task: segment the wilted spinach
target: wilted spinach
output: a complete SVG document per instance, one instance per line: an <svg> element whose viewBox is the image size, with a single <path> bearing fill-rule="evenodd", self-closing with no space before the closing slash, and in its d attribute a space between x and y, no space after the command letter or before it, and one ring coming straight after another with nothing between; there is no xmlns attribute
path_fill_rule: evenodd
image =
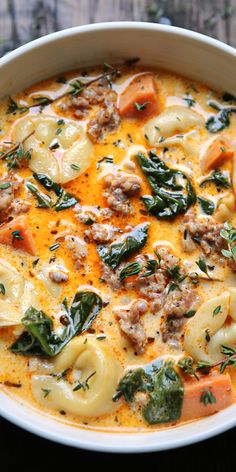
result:
<svg viewBox="0 0 236 472"><path fill-rule="evenodd" d="M230 183L228 177L224 174L218 169L216 169L207 177L201 182L200 187L202 187L206 185L204 184L211 183L212 183L216 185L216 187L223 188L228 188L230 187Z"/></svg>
<svg viewBox="0 0 236 472"><path fill-rule="evenodd" d="M234 106L229 107L225 107L217 102L213 101L215 102L210 101L208 104L213 108L217 110L218 112L217 114L210 116L207 120L205 125L207 130L211 133L217 133L221 131L230 125L230 117L232 113L236 113L236 107Z"/></svg>
<svg viewBox="0 0 236 472"><path fill-rule="evenodd" d="M73 206L77 204L78 200L73 196L67 192L58 184L52 181L50 178L43 174L38 174L34 173L33 176L37 182L38 182L47 190L53 192L56 196L57 198L55 202L50 201L52 202L51 203L50 207L54 209L58 212L64 210ZM40 192L38 190L35 186L35 190L34 194L38 201L38 196L36 195L36 191ZM50 199L50 195L46 195L49 199ZM31 189L29 190L33 193Z"/></svg>
<svg viewBox="0 0 236 472"><path fill-rule="evenodd" d="M128 403L135 401L135 396L137 392L142 392L146 394L147 400L142 410L143 418L150 424L165 423L178 420L181 414L183 400L184 390L181 378L177 373L173 366L173 362L169 361L167 362L158 362L144 368L140 368L129 372L122 378L118 386L117 391L113 399L115 401L122 396L123 396Z"/></svg>
<svg viewBox="0 0 236 472"><path fill-rule="evenodd" d="M27 189L34 195L37 200L38 204L37 205L38 208L50 208L52 204L52 200L51 199L48 195L41 192L39 190L37 187L29 182L27 182L26 185Z"/></svg>
<svg viewBox="0 0 236 472"><path fill-rule="evenodd" d="M162 219L173 219L178 215L185 212L188 208L196 202L196 197L195 192L190 180L182 171L168 167L153 151L150 151L148 159L144 154L140 153L137 156L137 160L149 183L152 188L154 195L143 196L142 199L149 212Z"/></svg>
<svg viewBox="0 0 236 472"><path fill-rule="evenodd" d="M198 196L197 199L204 213L208 215L212 215L213 214L215 210L215 206L214 202L205 198Z"/></svg>
<svg viewBox="0 0 236 472"><path fill-rule="evenodd" d="M98 314L102 306L102 299L94 292L84 291L76 293L70 308L67 307L66 323L63 324L64 327L62 332L59 336L53 329L53 321L43 311L30 307L26 312L21 323L25 326L26 330L11 347L12 352L25 355L46 356L54 356L58 354L73 337L87 330Z"/></svg>
<svg viewBox="0 0 236 472"><path fill-rule="evenodd" d="M104 263L114 269L118 266L123 259L137 251L144 246L147 240L148 232L148 224L141 224L136 227L131 231L123 236L117 241L108 246L106 245L98 245L98 253Z"/></svg>

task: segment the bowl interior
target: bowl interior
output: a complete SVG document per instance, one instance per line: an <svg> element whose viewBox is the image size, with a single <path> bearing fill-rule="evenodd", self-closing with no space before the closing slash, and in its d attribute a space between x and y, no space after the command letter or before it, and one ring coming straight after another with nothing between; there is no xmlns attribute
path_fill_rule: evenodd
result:
<svg viewBox="0 0 236 472"><path fill-rule="evenodd" d="M139 56L143 65L150 65L171 71L203 82L211 86L236 94L236 83L234 77L236 62L236 53L234 49L219 42L195 33L177 28L151 24L126 22L90 25L67 30L47 36L26 45L0 59L0 96L11 94L43 79L70 69L100 64L104 62L119 63L125 59ZM156 432L131 434L114 434L81 429L55 420L46 415L40 414L33 409L0 392L0 411L3 416L18 425L32 432L65 444L96 450L114 452L142 452L167 449L180 446L201 440L219 433L235 425L236 404L213 416L175 428L162 429Z"/></svg>

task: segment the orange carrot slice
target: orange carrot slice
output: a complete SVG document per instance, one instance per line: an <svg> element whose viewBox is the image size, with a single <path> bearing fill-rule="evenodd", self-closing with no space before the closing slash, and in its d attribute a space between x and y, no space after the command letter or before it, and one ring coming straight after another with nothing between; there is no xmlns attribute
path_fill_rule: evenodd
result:
<svg viewBox="0 0 236 472"><path fill-rule="evenodd" d="M15 249L19 249L27 252L32 255L36 255L36 251L31 229L27 221L26 217L22 215L16 218L12 221L1 226L0 229L0 243L6 245L12 246Z"/></svg>
<svg viewBox="0 0 236 472"><path fill-rule="evenodd" d="M226 159L234 157L234 149L229 140L225 138L221 137L216 137L213 141L208 147L203 155L200 160L200 166L202 171L204 172L210 169L219 166L220 162Z"/></svg>
<svg viewBox="0 0 236 472"><path fill-rule="evenodd" d="M155 86L154 78L153 74L149 73L145 73L134 78L120 95L118 99L118 108L121 116L139 118L143 118L155 113L158 113L160 107L159 106L156 87Z"/></svg>
<svg viewBox="0 0 236 472"><path fill-rule="evenodd" d="M212 373L212 374L201 377L199 381L195 380L188 381L184 385L184 398L181 419L185 420L203 417L210 415L223 409L230 405L234 402L234 397L231 379L229 374L224 374Z"/></svg>

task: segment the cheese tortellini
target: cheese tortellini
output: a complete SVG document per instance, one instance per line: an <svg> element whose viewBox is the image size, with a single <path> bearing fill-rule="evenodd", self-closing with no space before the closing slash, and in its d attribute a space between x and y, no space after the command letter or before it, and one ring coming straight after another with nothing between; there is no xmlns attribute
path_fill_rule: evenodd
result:
<svg viewBox="0 0 236 472"><path fill-rule="evenodd" d="M231 193L228 194L219 201L218 207L216 211L214 216L216 220L222 223L231 219L232 216L235 209L235 196Z"/></svg>
<svg viewBox="0 0 236 472"><path fill-rule="evenodd" d="M96 416L111 412L117 407L111 399L114 394L119 380L120 371L120 367L113 353L105 341L100 341L91 335L83 335L73 339L56 358L53 364L52 373L60 374L67 369L71 369L69 379L59 379L55 376L49 375L32 375L32 387L33 393L38 402L46 407L58 410L63 410L74 415L91 416ZM77 384L84 386L76 389ZM49 392L46 396L44 392Z"/></svg>
<svg viewBox="0 0 236 472"><path fill-rule="evenodd" d="M154 118L148 121L144 128L144 132L147 137L150 144L155 146L160 142L161 137L167 138L177 134L183 133L188 130L196 126L202 125L204 121L202 116L190 109L183 106L176 105L166 108L161 114Z"/></svg>
<svg viewBox="0 0 236 472"><path fill-rule="evenodd" d="M57 273L60 275L60 273L64 274L67 276L69 272L65 266L63 260L59 259L57 259L57 261L53 263L43 263L39 272L38 277L43 283L48 292L53 298L57 299L60 295L62 290L60 284L55 282L51 276L50 278L50 274Z"/></svg>
<svg viewBox="0 0 236 472"><path fill-rule="evenodd" d="M34 132L24 143L24 149L27 151L31 150L31 158L29 161L29 166L32 171L45 174L57 183L65 183L74 179L87 170L91 163L93 146L86 134L84 127L75 121L64 119L59 121L57 117L40 114L39 116L28 116L23 119L16 125L14 135L14 140L18 142L22 141L25 137Z"/></svg>
<svg viewBox="0 0 236 472"><path fill-rule="evenodd" d="M221 352L221 346L225 345L236 348L236 288L230 288L218 296L212 298L201 305L201 306L192 319L190 319L187 325L184 338L184 349L197 361L201 360L211 362L216 362L225 356Z"/></svg>
<svg viewBox="0 0 236 472"><path fill-rule="evenodd" d="M1 286L0 305L0 326L8 326L20 324L26 310L32 305L37 306L37 297L35 293L33 285L29 282L26 282L23 276L11 266L4 261L0 260L0 282Z"/></svg>

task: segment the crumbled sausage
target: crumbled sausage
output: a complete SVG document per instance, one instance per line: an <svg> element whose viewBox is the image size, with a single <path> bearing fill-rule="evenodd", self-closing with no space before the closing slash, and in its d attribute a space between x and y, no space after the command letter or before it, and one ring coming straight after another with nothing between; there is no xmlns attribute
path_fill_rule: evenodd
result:
<svg viewBox="0 0 236 472"><path fill-rule="evenodd" d="M106 208L101 208L98 206L82 206L78 203L74 208L74 210L75 218L79 221L85 224L92 223L100 223L107 220L111 218L112 214L113 213L111 209L104 207Z"/></svg>
<svg viewBox="0 0 236 472"><path fill-rule="evenodd" d="M205 254L209 255L215 252L221 254L221 250L225 247L225 243L221 236L220 237L220 232L224 225L218 223L212 218L197 218L195 212L189 211L185 216L181 225L182 239L183 248L189 253L191 249L189 238L195 243L200 246Z"/></svg>
<svg viewBox="0 0 236 472"><path fill-rule="evenodd" d="M91 226L91 230L89 230L89 232L91 235L93 240L100 243L104 243L112 240L114 236L115 228L112 226L108 224L101 224L95 223Z"/></svg>
<svg viewBox="0 0 236 472"><path fill-rule="evenodd" d="M71 253L72 258L75 262L75 268L78 269L80 268L83 262L87 255L87 249L86 244L80 237L72 235L66 235L65 238L66 243L66 247Z"/></svg>
<svg viewBox="0 0 236 472"><path fill-rule="evenodd" d="M22 213L26 213L30 210L31 204L28 202L24 200L20 199L17 199L13 201L11 207L11 214L13 215L17 215Z"/></svg>
<svg viewBox="0 0 236 472"><path fill-rule="evenodd" d="M110 84L108 80L101 81L97 84L93 84L82 91L79 96L70 98L68 104L73 110L76 117L80 119L86 116L91 109L91 107L95 105L99 106L98 110L95 115L90 121L88 125L88 133L93 140L97 141L102 138L104 131L111 131L117 128L120 123L120 117L117 108L116 109L117 96L116 92L110 88Z"/></svg>
<svg viewBox="0 0 236 472"><path fill-rule="evenodd" d="M186 321L185 314L190 311L196 311L199 306L200 302L200 298L189 282L184 282L181 286L181 290L174 290L166 295L163 307L163 313L165 317L161 328L163 341L166 342L173 337L178 338L178 335L181 331Z"/></svg>
<svg viewBox="0 0 236 472"><path fill-rule="evenodd" d="M141 179L137 176L130 174L122 172L118 172L117 174L109 174L105 176L104 181L105 191L103 195L107 198L107 203L110 208L115 211L122 214L126 215L133 212L133 208L130 204L129 197L135 196L139 194L141 189Z"/></svg>
<svg viewBox="0 0 236 472"><path fill-rule="evenodd" d="M166 296L163 309L163 312L166 316L173 315L178 318L183 317L185 313L189 312L191 308L191 310L195 310L195 309L199 302L199 298L196 294L192 287L189 283L186 283L181 285L181 290L173 290Z"/></svg>
<svg viewBox="0 0 236 472"><path fill-rule="evenodd" d="M147 342L147 338L145 333L143 329L142 323L140 317L147 311L148 307L147 302L142 299L137 299L130 304L126 306L118 307L114 310L117 317L119 321L120 328L128 337L132 344L133 344L137 354L143 353Z"/></svg>
<svg viewBox="0 0 236 472"><path fill-rule="evenodd" d="M154 273L148 276L143 276L146 270L146 266L153 257L146 255L138 256L135 260L142 265L143 269L138 275L135 281L130 283L128 277L126 283L127 287L134 285L141 295L148 299L150 304L150 309L154 314L160 310L163 306L166 294L165 290L170 280L170 275L168 269L178 265L180 261L168 248L163 246L158 249L160 259L160 263L157 267ZM181 269L182 273L183 271L182 267Z"/></svg>
<svg viewBox="0 0 236 472"><path fill-rule="evenodd" d="M8 188L0 188L0 222L2 222L9 217L17 215L21 213L25 213L30 209L30 204L26 201L19 199L14 198L18 190L20 185L20 181L9 177L9 180L1 180L0 183L1 186L8 185Z"/></svg>
<svg viewBox="0 0 236 472"><path fill-rule="evenodd" d="M105 106L100 108L96 115L90 121L88 125L88 133L92 140L96 142L100 140L103 136L105 130L110 132L114 130L119 127L120 121L120 117L116 105L112 101L106 100L104 102Z"/></svg>
<svg viewBox="0 0 236 472"><path fill-rule="evenodd" d="M6 212L6 210L8 210L14 199L14 193L12 188L11 186L5 189L0 189L0 212ZM1 180L1 184L5 184L7 182L2 182Z"/></svg>

